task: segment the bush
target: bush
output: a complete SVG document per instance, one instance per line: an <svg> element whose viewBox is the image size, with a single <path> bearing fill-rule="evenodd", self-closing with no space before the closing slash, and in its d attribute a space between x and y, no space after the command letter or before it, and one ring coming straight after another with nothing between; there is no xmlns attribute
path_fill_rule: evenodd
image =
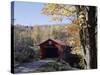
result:
<svg viewBox="0 0 100 75"><path fill-rule="evenodd" d="M73 67L79 68L80 69L84 69L85 67L84 59L82 55L72 54L69 56L70 57L66 59L66 63L67 62Z"/></svg>
<svg viewBox="0 0 100 75"><path fill-rule="evenodd" d="M31 48L27 46L23 46L19 48L21 49L16 51L15 52L15 64L16 62L19 63L30 62L34 60L35 53L34 49Z"/></svg>
<svg viewBox="0 0 100 75"><path fill-rule="evenodd" d="M60 62L55 62L57 61L53 62L49 62L48 64L42 66L35 70L37 73L37 71L40 72L48 72L55 71L59 71L72 70L73 69L68 63L64 64Z"/></svg>
<svg viewBox="0 0 100 75"><path fill-rule="evenodd" d="M72 54L72 53L65 50L64 51L64 52L62 56L62 60L64 60L66 62L70 64L70 66L75 67L80 69L84 69L85 68L84 57L82 55L78 54Z"/></svg>
<svg viewBox="0 0 100 75"><path fill-rule="evenodd" d="M82 55L78 54L77 56L80 61L79 62L77 67L81 69L85 69L86 65L84 59L84 57Z"/></svg>

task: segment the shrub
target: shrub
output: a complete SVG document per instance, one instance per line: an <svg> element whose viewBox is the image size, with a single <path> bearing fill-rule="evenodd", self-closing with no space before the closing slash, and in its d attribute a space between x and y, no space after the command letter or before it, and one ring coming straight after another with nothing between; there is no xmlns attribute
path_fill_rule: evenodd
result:
<svg viewBox="0 0 100 75"><path fill-rule="evenodd" d="M82 55L78 54L77 56L80 61L79 62L77 67L81 69L85 69L86 65L84 61L84 57Z"/></svg>
<svg viewBox="0 0 100 75"><path fill-rule="evenodd" d="M45 72L58 71L62 71L74 69L71 67L70 66L68 63L64 64L60 62L55 62L57 61L54 62L50 62L42 66L35 71L38 72L36 71L41 72Z"/></svg>
<svg viewBox="0 0 100 75"><path fill-rule="evenodd" d="M63 60L70 64L70 66L75 67L80 69L84 69L85 68L84 57L82 55L78 54L72 54L72 53L65 50L62 56L62 60Z"/></svg>
<svg viewBox="0 0 100 75"><path fill-rule="evenodd" d="M15 63L18 62L19 63L30 62L34 60L35 53L34 49L31 48L27 46L23 46L19 48L21 49L16 51L15 52Z"/></svg>

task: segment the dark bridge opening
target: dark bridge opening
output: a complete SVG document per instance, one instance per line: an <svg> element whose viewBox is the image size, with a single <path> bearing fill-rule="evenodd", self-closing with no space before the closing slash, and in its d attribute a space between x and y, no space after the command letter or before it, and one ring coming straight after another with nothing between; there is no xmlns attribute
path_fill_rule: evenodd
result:
<svg viewBox="0 0 100 75"><path fill-rule="evenodd" d="M58 48L52 45L49 45L45 47L45 53L44 54L45 58L54 58L58 57Z"/></svg>

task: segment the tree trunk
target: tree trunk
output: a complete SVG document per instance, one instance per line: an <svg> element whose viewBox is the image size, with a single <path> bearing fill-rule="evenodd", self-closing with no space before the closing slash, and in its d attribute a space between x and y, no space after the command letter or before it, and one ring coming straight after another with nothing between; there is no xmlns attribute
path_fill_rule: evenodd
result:
<svg viewBox="0 0 100 75"><path fill-rule="evenodd" d="M97 68L97 47L96 40L97 36L96 38L97 34L97 29L96 31L97 24L97 20L96 7L92 6L87 6L89 7L84 7L84 10L83 7L79 7L79 9L80 11L78 12L85 12L85 20L84 21L86 22L82 23L81 24L80 35L80 39L82 47L84 51L83 50L85 58L87 67L89 70L89 68L93 69Z"/></svg>
<svg viewBox="0 0 100 75"><path fill-rule="evenodd" d="M88 28L89 32L89 40L90 50L89 48L90 52L90 68L94 69L97 68L97 41L96 43L97 39L96 41L97 37L97 29L96 31L97 27L96 29L97 25L97 20L96 7L91 6L90 8L89 6L88 17L88 24L91 26Z"/></svg>

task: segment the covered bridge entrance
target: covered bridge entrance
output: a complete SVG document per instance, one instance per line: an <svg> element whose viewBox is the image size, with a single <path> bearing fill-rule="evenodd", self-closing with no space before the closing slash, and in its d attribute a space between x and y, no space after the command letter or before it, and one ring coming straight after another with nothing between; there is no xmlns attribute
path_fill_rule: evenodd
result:
<svg viewBox="0 0 100 75"><path fill-rule="evenodd" d="M59 40L49 39L39 44L40 48L40 57L41 59L48 58L56 58L60 57L61 54L63 50L63 47L66 45L61 41Z"/></svg>

